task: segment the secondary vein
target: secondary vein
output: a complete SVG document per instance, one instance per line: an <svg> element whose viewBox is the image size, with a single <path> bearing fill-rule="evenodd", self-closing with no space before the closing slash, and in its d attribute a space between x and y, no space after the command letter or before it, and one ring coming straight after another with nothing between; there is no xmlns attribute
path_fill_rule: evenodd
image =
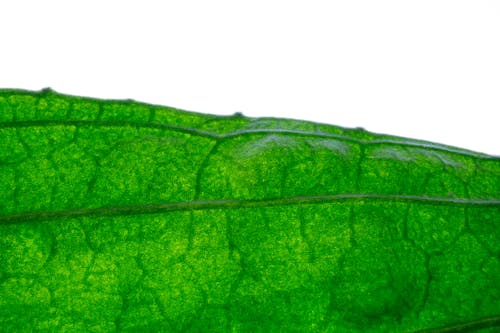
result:
<svg viewBox="0 0 500 333"><path fill-rule="evenodd" d="M121 121L113 120L30 120L28 121L20 121L0 122L0 128L14 128L44 126L87 126L120 127L153 128L168 130L219 140L223 140L247 135L264 134L276 134L326 138L363 145L378 145L383 144L415 147L441 151L483 159L491 159L496 160L500 158L498 157L455 148L450 146L437 145L432 143L402 141L386 139L363 140L341 135L322 132L299 131L295 130L277 129L267 129L245 130L236 131L231 133L222 134L185 127L151 122L139 122L120 120Z"/></svg>
<svg viewBox="0 0 500 333"><path fill-rule="evenodd" d="M150 122L117 121L115 120L32 120L28 121L24 121L4 122L0 123L0 128L10 128L33 127L67 126L78 126L125 127L148 128L164 129L198 136L211 138L213 139L218 138L218 135L213 133L186 127Z"/></svg>

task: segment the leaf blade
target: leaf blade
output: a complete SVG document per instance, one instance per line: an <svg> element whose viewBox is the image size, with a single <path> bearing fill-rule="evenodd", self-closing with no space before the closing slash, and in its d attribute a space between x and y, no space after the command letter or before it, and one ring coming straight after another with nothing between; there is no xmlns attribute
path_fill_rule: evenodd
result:
<svg viewBox="0 0 500 333"><path fill-rule="evenodd" d="M300 121L264 118L218 117L129 101L105 101L60 95L52 91L34 92L4 90L0 92L0 134L6 144L0 147L0 194L0 321L6 331L69 329L112 331L260 331L404 332L446 325L453 328L456 322L471 322L461 326L475 330L481 317L496 318L500 310L497 300L500 296L499 228L500 218L500 158L443 145ZM488 321L489 328L498 324L494 319Z"/></svg>

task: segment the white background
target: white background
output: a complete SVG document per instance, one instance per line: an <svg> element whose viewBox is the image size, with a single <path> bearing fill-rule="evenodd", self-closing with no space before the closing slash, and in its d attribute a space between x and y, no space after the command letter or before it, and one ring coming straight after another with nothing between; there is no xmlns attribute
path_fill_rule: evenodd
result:
<svg viewBox="0 0 500 333"><path fill-rule="evenodd" d="M207 113L231 114L238 110L248 116L270 116L306 119L349 127L363 127L371 131L435 141L500 156L500 1L421 0L417 1L292 1L207 1L67 1L1 1L0 10L0 87L38 90L48 86L63 93L106 98L127 98Z"/></svg>

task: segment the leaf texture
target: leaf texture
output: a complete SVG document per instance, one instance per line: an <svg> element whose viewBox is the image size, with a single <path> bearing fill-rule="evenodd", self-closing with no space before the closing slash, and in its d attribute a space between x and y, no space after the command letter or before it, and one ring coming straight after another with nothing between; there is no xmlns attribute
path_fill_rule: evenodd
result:
<svg viewBox="0 0 500 333"><path fill-rule="evenodd" d="M48 89L42 91L0 90L0 327L2 332L415 332L497 332L500 328L500 158L444 145L296 120L205 115L132 101L101 100L62 95Z"/></svg>

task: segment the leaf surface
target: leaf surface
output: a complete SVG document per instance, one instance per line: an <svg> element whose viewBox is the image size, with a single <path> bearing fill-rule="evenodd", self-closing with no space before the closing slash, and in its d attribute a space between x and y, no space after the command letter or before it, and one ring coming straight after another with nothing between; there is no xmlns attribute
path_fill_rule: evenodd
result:
<svg viewBox="0 0 500 333"><path fill-rule="evenodd" d="M50 91L0 90L0 326L3 332L347 332L496 332L500 326L500 158L445 145L296 120L235 116L214 116L130 101L101 100L63 95Z"/></svg>

